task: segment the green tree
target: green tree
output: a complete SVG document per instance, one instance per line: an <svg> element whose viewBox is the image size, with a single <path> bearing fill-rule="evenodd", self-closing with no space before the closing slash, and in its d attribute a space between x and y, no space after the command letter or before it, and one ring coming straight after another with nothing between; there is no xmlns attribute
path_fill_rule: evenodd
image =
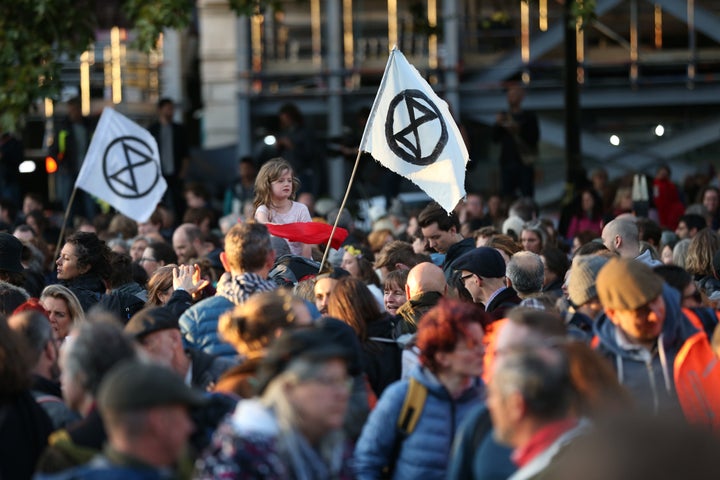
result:
<svg viewBox="0 0 720 480"><path fill-rule="evenodd" d="M62 60L74 60L93 43L95 33L99 27L96 15L96 2L104 8L115 8L119 10L117 17L122 17L132 26L137 35L136 46L146 52L154 47L161 32L166 28L183 29L189 25L195 4L194 0L0 0L0 131L14 130L22 124L23 117L30 112L37 100L47 97L56 98L60 90L60 69ZM278 9L279 0L228 0L230 8L239 15L249 15L267 8Z"/></svg>

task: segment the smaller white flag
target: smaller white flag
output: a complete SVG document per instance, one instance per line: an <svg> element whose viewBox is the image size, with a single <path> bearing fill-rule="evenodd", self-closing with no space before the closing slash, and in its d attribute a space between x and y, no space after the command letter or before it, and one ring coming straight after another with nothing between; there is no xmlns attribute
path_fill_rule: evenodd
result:
<svg viewBox="0 0 720 480"><path fill-rule="evenodd" d="M153 136L144 128L111 108L105 108L96 129L76 181L75 186L107 202L120 212L139 222L147 222L168 187L162 175L158 146Z"/></svg>
<svg viewBox="0 0 720 480"><path fill-rule="evenodd" d="M450 213L465 195L465 171L469 156L462 137L446 103L437 96L430 86L398 49L394 48L391 53L360 144L360 150L369 153L384 166L414 182Z"/></svg>

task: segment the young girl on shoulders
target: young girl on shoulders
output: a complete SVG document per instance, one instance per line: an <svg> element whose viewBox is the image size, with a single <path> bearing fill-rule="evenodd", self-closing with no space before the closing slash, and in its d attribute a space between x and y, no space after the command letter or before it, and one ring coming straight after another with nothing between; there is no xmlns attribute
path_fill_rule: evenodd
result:
<svg viewBox="0 0 720 480"><path fill-rule="evenodd" d="M261 167L255 182L255 197L254 201L255 211L254 217L257 222L262 223L285 224L301 222L312 222L307 206L293 200L299 187L299 181L294 177L292 168L288 162L280 157L268 161ZM311 258L311 245L300 242L288 242L292 254Z"/></svg>

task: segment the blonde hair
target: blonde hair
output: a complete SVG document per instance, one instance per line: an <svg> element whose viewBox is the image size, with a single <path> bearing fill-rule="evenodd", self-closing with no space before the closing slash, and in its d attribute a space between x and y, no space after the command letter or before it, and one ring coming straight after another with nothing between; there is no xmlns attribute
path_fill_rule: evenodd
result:
<svg viewBox="0 0 720 480"><path fill-rule="evenodd" d="M272 183L280 178L286 170L290 172L293 178L290 199L293 201L300 185L289 162L281 158L274 158L263 164L259 171L255 180L255 197L253 203L255 209L264 204L270 210L274 207L272 200Z"/></svg>
<svg viewBox="0 0 720 480"><path fill-rule="evenodd" d="M75 328L85 322L85 313L76 295L68 288L59 284L53 284L45 287L41 293L40 300L47 298L63 299L67 305L72 324L71 329Z"/></svg>

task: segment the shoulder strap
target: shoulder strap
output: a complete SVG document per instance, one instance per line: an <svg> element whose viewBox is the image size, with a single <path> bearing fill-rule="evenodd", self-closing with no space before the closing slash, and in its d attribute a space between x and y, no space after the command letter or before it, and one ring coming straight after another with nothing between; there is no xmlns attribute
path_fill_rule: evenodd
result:
<svg viewBox="0 0 720 480"><path fill-rule="evenodd" d="M35 398L35 399L38 404L51 403L49 402L56 403L64 403L63 400L56 396L52 395L40 395Z"/></svg>
<svg viewBox="0 0 720 480"><path fill-rule="evenodd" d="M408 388L398 419L397 426L400 432L406 436L412 433L418 422L426 401L428 392L426 387L412 376L409 380Z"/></svg>

